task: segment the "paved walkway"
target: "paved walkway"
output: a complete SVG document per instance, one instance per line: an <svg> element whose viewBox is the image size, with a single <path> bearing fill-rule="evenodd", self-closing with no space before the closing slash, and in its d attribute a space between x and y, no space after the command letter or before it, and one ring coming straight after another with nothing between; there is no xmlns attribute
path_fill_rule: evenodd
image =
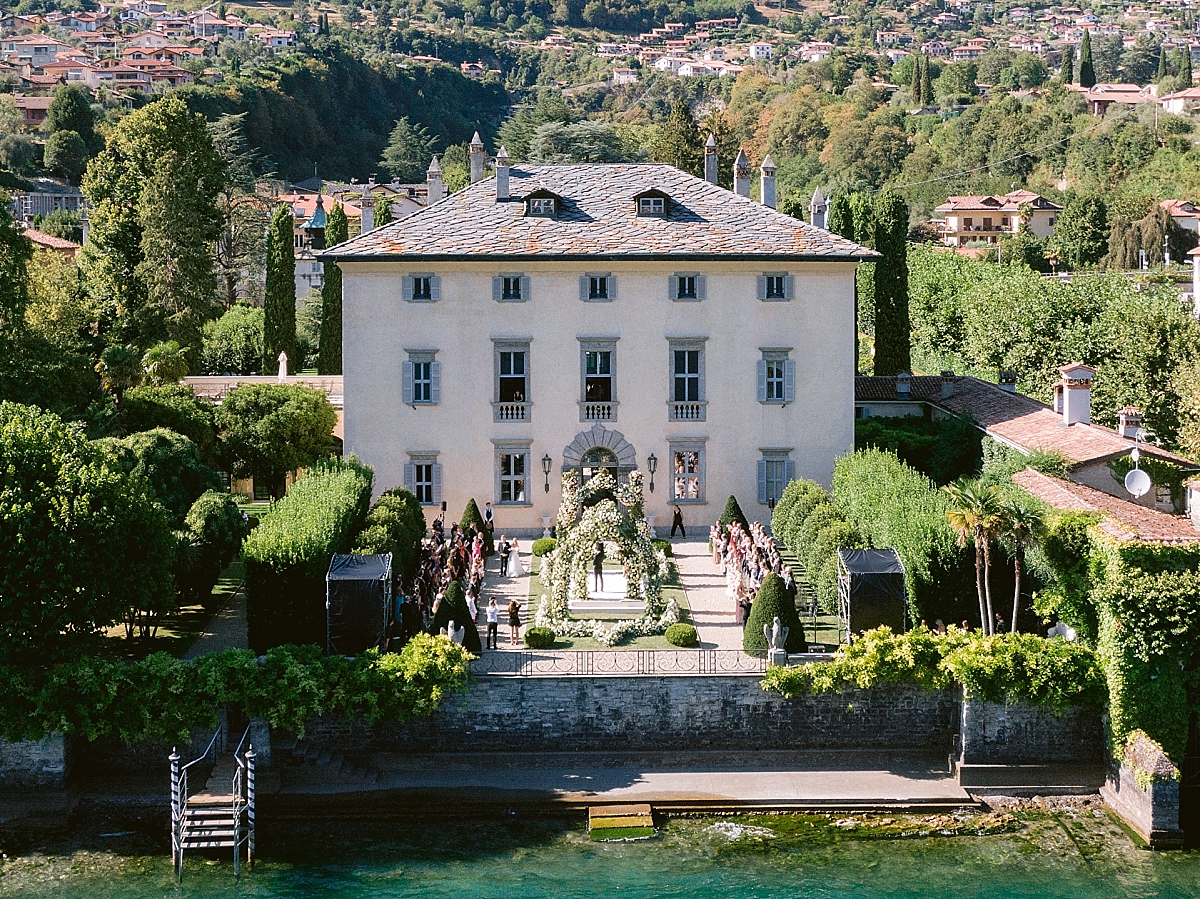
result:
<svg viewBox="0 0 1200 899"><path fill-rule="evenodd" d="M672 541L674 556L691 611L692 622L696 628L703 648L738 650L742 648L743 630L736 622L732 604L725 594L725 579L722 570L714 565L706 538Z"/></svg>
<svg viewBox="0 0 1200 899"><path fill-rule="evenodd" d="M379 772L371 791L384 791L401 799L430 794L455 794L454 803L478 806L529 803L588 805L645 801L657 807L733 807L754 805L772 807L885 807L912 804L968 805L973 801L948 770L945 756L917 755L891 757L868 753L728 752L683 752L675 753L549 753L489 754L449 753L425 755L383 753L361 760ZM352 784L341 784L317 766L284 767L282 792L293 794L332 794L354 789Z"/></svg>
<svg viewBox="0 0 1200 899"><path fill-rule="evenodd" d="M220 652L229 649L245 649L249 648L246 611L245 584L244 580L221 608L207 624L183 657L184 660L192 660L208 653Z"/></svg>

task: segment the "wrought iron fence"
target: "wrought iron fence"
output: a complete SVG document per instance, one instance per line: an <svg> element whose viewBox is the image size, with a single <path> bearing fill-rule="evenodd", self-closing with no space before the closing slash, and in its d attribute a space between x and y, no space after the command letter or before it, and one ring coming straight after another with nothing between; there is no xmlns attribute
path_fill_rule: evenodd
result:
<svg viewBox="0 0 1200 899"><path fill-rule="evenodd" d="M521 651L509 652L487 652L472 663L471 671L477 675L522 676L526 677L695 675L762 674L767 670L767 658L752 656L738 650L673 650L654 649L648 650Z"/></svg>

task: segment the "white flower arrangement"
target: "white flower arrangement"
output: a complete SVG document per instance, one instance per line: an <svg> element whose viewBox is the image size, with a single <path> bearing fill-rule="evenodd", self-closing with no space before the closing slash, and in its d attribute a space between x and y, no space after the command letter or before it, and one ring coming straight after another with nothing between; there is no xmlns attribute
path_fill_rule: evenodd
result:
<svg viewBox="0 0 1200 899"><path fill-rule="evenodd" d="M662 582L669 574L669 565L664 553L654 548L644 513L641 472L631 472L627 483L617 487L609 473L602 471L581 486L578 471L565 472L562 479L563 497L558 514L558 542L555 550L543 559L540 577L547 592L542 595L535 618L536 625L550 628L561 636L590 637L605 646L615 646L625 638L658 634L678 621L679 611L674 600L663 600ZM638 618L610 623L593 619L572 619L568 612L570 601L586 599L590 563L596 543L604 543L606 554L614 550L624 569L628 597L645 599L646 613Z"/></svg>

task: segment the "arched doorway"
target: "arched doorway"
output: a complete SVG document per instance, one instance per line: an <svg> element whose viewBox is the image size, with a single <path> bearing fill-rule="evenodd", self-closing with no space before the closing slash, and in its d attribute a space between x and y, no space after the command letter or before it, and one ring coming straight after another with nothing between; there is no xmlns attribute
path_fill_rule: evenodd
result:
<svg viewBox="0 0 1200 899"><path fill-rule="evenodd" d="M619 477L618 461L616 455L609 449L602 447L594 447L583 454L581 458L581 476L584 484L601 471L606 469L615 482Z"/></svg>

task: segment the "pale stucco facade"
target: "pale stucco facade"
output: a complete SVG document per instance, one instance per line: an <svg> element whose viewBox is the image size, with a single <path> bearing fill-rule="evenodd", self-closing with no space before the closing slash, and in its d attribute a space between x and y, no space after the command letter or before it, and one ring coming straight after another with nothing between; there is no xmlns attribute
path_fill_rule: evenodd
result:
<svg viewBox="0 0 1200 899"><path fill-rule="evenodd" d="M766 267L758 262L528 261L503 269L494 262L405 263L343 260L345 449L375 468L375 493L406 483L406 463L436 458L448 521L456 520L470 497L494 505L498 532L540 533L544 516L555 514L559 502L561 473L581 444L604 438L594 425L623 436L622 463L631 456L648 481L647 456L657 457L654 492L647 491L647 512L656 513L659 527L669 526L673 501L673 450L700 451L700 500L680 501L687 524L703 533L733 493L749 518L768 521L771 510L762 498L760 459L790 459L796 475L829 485L836 457L852 449L854 412L855 261L793 262L768 267L792 275L791 300L759 300L755 285ZM587 345L612 347L613 420L582 422L583 353ZM526 420L496 421L497 346L521 347L527 342ZM701 420L671 421L673 347L701 348ZM405 403L404 362L415 356L440 364L440 394L436 403ZM765 353L794 362L792 402L761 402L759 362ZM499 490L498 455L511 449L525 454L525 502L505 504ZM616 297L606 303L580 299L579 277L597 269L615 276ZM404 300L403 278L413 271L435 274L441 294L433 303ZM680 268L706 276L703 300L672 300L668 286ZM526 278L528 297L519 302L493 300L493 278L515 269ZM541 459L552 459L547 493ZM441 508L436 501L426 507L429 519Z"/></svg>

